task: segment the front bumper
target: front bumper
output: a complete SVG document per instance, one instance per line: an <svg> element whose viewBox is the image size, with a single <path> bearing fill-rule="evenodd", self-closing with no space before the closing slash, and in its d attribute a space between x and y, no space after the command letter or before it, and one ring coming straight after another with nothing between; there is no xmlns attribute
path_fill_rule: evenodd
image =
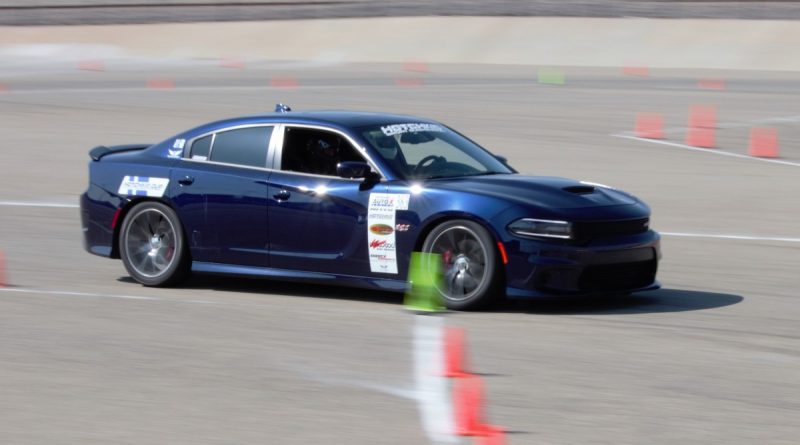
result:
<svg viewBox="0 0 800 445"><path fill-rule="evenodd" d="M552 298L562 296L586 296L625 293L656 289L661 285L655 280L660 256L660 236L652 230L644 233L593 242L582 246L546 241L516 239L505 243L510 258L506 268L507 296L513 298Z"/></svg>

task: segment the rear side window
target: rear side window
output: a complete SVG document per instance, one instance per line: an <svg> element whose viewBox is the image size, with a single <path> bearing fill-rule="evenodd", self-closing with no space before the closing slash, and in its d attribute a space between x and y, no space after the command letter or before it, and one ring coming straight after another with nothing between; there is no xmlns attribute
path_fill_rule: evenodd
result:
<svg viewBox="0 0 800 445"><path fill-rule="evenodd" d="M191 159L200 160L206 160L208 157L210 151L212 139L212 134L201 138L194 141L191 147Z"/></svg>
<svg viewBox="0 0 800 445"><path fill-rule="evenodd" d="M264 168L266 167L267 150L273 127L269 126L236 129L217 133L211 151L210 161Z"/></svg>

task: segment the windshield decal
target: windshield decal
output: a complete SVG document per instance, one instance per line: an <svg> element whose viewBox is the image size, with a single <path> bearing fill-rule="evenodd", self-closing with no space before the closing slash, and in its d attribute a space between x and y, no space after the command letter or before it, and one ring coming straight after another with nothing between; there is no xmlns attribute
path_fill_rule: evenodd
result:
<svg viewBox="0 0 800 445"><path fill-rule="evenodd" d="M436 132L443 132L445 131L443 127L439 125L427 123L405 123L403 124L397 124L382 126L381 129L385 136L391 136L411 132L415 133L423 131Z"/></svg>

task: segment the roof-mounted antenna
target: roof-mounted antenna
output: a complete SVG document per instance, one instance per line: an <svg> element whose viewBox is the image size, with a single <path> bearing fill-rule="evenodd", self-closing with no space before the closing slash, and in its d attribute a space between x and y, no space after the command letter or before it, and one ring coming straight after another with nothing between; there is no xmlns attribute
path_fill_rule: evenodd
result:
<svg viewBox="0 0 800 445"><path fill-rule="evenodd" d="M277 105L276 103L275 110L273 111L280 113L284 113L292 111L290 107L282 103L278 103Z"/></svg>

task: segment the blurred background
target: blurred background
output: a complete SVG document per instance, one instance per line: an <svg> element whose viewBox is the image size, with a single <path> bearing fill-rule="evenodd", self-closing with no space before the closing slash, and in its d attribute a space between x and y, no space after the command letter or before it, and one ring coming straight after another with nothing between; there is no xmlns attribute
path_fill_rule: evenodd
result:
<svg viewBox="0 0 800 445"><path fill-rule="evenodd" d="M800 57L800 3L793 1L476 1L308 1L0 0L0 444L469 443L558 444L795 444L800 430L800 346L797 266L800 258L800 143ZM82 250L77 198L86 189L88 150L97 145L156 142L209 120L271 111L277 101L298 109L350 109L414 114L441 120L506 158L522 173L569 177L617 186L642 198L653 210L653 227L662 233L661 290L609 302L511 302L485 313L451 313L431 321L403 311L400 295L255 280L197 277L178 289L145 289L128 278L120 262L91 256ZM454 382L419 371L439 358L446 326L465 329L467 366L485 381L482 409L487 421L505 428L503 437L465 438L450 434ZM691 135L696 121L713 117L713 126L703 139Z"/></svg>

